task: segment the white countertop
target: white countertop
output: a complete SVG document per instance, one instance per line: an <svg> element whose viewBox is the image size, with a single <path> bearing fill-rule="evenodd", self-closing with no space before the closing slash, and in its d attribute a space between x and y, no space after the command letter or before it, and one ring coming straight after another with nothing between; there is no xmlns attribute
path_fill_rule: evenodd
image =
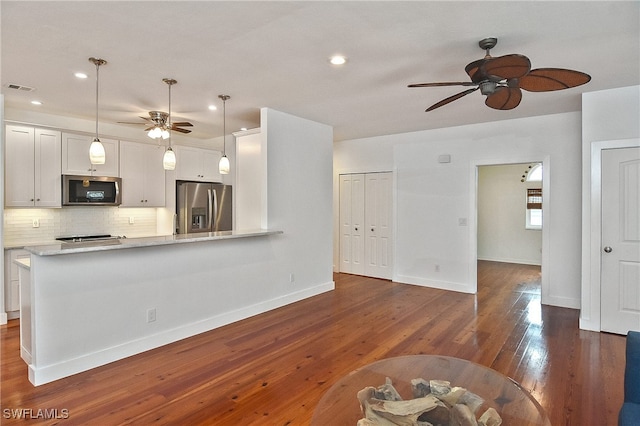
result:
<svg viewBox="0 0 640 426"><path fill-rule="evenodd" d="M96 241L72 242L58 242L51 244L23 247L26 251L39 256L47 256L99 251L124 249L189 243L255 237L282 234L284 231L272 230L259 229L253 230L228 231L205 233L182 234L162 236L137 238L130 238Z"/></svg>

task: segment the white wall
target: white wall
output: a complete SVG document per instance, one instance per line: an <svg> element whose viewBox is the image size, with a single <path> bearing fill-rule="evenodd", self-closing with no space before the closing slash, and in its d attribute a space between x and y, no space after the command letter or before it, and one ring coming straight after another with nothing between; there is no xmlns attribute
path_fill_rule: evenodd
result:
<svg viewBox="0 0 640 426"><path fill-rule="evenodd" d="M290 291L306 285L333 282L332 269L332 184L333 129L329 126L302 119L264 107L261 111L261 130L267 145L267 219L269 228L283 230L282 244L277 247L277 275L280 279L271 285L277 287L284 285ZM294 282L290 283L292 273Z"/></svg>
<svg viewBox="0 0 640 426"><path fill-rule="evenodd" d="M583 237L582 252L581 314L580 327L584 329L600 331L600 257L601 253L600 202L600 157L602 149L631 146L640 144L640 85L622 88L588 93L583 94L582 105L583 114L582 127L582 232Z"/></svg>
<svg viewBox="0 0 640 426"><path fill-rule="evenodd" d="M581 162L580 113L561 114L504 121L338 142L334 148L335 180L337 172L391 170L395 171L396 227L394 280L409 283L475 293L477 281L476 256L476 168L481 165L519 163L540 161L544 163L546 177L544 189L546 218L543 252L542 302L546 304L578 308L580 303L580 214L580 180ZM437 163L440 154L451 154L452 162L447 164ZM338 210L334 206L334 224L337 224ZM337 237L334 241L334 252L338 251ZM459 226L460 220L467 222L467 226Z"/></svg>
<svg viewBox="0 0 640 426"><path fill-rule="evenodd" d="M528 188L542 188L542 181L529 181L521 182L523 173L528 170L530 163L519 164L478 167L478 194L477 198L478 212L478 259L502 262L538 265L542 264L542 230L526 229L526 192Z"/></svg>

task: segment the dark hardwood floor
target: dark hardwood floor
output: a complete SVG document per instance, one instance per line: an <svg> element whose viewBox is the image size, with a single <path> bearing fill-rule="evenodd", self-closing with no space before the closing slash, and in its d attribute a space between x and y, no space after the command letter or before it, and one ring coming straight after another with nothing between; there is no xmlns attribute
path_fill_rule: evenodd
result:
<svg viewBox="0 0 640 426"><path fill-rule="evenodd" d="M579 311L540 305L540 273L538 267L479 261L477 295L463 294L351 275L335 274L336 290L184 340L36 388L28 382L26 365L19 357L19 325L17 319L0 328L1 357L1 424L26 423L11 417L12 410L57 410L61 420L29 420L26 424L101 425L132 424L307 425L320 398L333 383L356 368L382 358L413 354L440 354L467 359L492 368L516 380L535 397L546 410L553 425L615 425L623 396L624 336L582 331L578 328Z"/></svg>

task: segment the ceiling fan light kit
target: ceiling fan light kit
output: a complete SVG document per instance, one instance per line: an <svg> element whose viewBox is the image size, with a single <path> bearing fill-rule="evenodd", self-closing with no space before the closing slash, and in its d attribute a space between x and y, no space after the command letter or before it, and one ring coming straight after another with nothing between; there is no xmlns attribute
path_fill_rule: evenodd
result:
<svg viewBox="0 0 640 426"><path fill-rule="evenodd" d="M473 87L444 99L427 108L427 112L431 111L474 92L479 89L482 95L486 95L485 104L491 108L501 110L508 110L516 108L522 99L522 90L533 92L543 92L567 89L588 83L591 79L589 75L579 71L557 68L547 68L531 69L531 62L525 55L513 54L497 57L491 57L490 50L497 45L497 38L491 37L479 41L479 47L486 51L485 58L468 63L465 70L471 81L467 82L444 82L409 84L410 88L424 87L469 86Z"/></svg>
<svg viewBox="0 0 640 426"><path fill-rule="evenodd" d="M89 149L89 157L91 165L96 165L105 164L106 158L105 150L99 138L98 129L99 117L98 119L99 105L99 69L101 65L105 65L107 60L90 57L89 61L93 63L96 67L96 126L95 137L92 142Z"/></svg>

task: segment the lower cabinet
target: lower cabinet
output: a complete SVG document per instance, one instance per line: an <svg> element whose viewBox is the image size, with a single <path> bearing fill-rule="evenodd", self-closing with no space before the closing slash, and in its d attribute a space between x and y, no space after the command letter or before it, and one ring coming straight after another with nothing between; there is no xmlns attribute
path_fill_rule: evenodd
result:
<svg viewBox="0 0 640 426"><path fill-rule="evenodd" d="M348 174L340 175L340 272L343 272L380 278L391 279L393 266L392 229L392 172L378 173Z"/></svg>
<svg viewBox="0 0 640 426"><path fill-rule="evenodd" d="M164 152L164 147L153 144L148 144L125 141L120 141L120 169L122 180L122 202L121 207L165 207L165 171L162 163Z"/></svg>
<svg viewBox="0 0 640 426"><path fill-rule="evenodd" d="M22 249L10 249L5 251L5 256L4 260L5 264L5 289L5 309L10 319L18 318L20 309L20 296L19 273L19 269L13 260L30 257L30 253Z"/></svg>

